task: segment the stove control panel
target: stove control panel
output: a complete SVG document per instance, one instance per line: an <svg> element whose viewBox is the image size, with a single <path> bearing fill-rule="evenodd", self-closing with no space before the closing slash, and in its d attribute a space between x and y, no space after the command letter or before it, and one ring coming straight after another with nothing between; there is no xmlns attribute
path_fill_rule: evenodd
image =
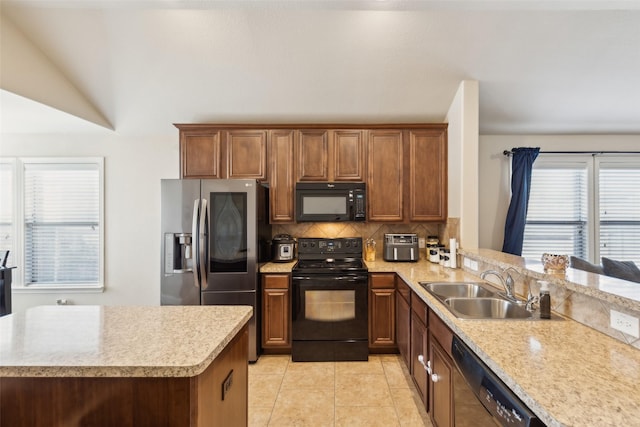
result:
<svg viewBox="0 0 640 427"><path fill-rule="evenodd" d="M354 257L361 257L362 253L362 238L335 238L331 239L319 238L298 238L298 252L299 256L303 254L318 254L316 255L329 254L340 255Z"/></svg>

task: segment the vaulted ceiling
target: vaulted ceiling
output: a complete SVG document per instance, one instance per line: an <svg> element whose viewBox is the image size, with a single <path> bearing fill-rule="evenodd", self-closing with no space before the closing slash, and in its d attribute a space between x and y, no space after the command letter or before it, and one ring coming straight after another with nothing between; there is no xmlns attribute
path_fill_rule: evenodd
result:
<svg viewBox="0 0 640 427"><path fill-rule="evenodd" d="M2 0L1 10L4 26L13 26L48 65L31 66L28 72L0 74L2 132L73 131L109 127L120 133L167 133L178 122L442 122L462 79L480 81L480 134L539 133L640 133L640 3L635 1L439 0L338 1L159 0ZM26 60L3 32L1 57L3 69ZM49 79L56 72L65 84ZM62 98L74 99L75 110Z"/></svg>

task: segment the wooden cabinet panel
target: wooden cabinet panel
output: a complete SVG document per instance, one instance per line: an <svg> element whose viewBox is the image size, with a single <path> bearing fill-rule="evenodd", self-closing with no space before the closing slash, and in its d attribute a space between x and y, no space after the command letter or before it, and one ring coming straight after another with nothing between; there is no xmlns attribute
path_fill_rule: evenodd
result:
<svg viewBox="0 0 640 427"><path fill-rule="evenodd" d="M248 340L249 334L246 326L234 341L243 336L236 344L227 346L223 351L212 363L213 368L198 376L197 392L198 405L197 426L248 426L248 420ZM230 379L230 386L223 393L223 385L226 379Z"/></svg>
<svg viewBox="0 0 640 427"><path fill-rule="evenodd" d="M295 188L294 157L295 130L272 130L269 136L268 151L268 155L270 163L270 176L269 180L270 184L270 223L291 223L295 222L295 197L294 192Z"/></svg>
<svg viewBox="0 0 640 427"><path fill-rule="evenodd" d="M181 176L184 178L221 178L219 165L220 155L220 132L216 130L197 130L195 131L180 131L180 138L181 164Z"/></svg>
<svg viewBox="0 0 640 427"><path fill-rule="evenodd" d="M430 340L430 357L432 372L429 395L430 395L430 401L429 410L434 427L454 427L453 408L453 389L452 385L453 371L453 362L436 339Z"/></svg>
<svg viewBox="0 0 640 427"><path fill-rule="evenodd" d="M404 361L406 366L410 369L412 360L411 355L411 316L410 307L411 295L407 285L401 280L401 279L397 279L398 288L396 288L396 341L399 352ZM410 293L406 293L404 288L408 289Z"/></svg>
<svg viewBox="0 0 640 427"><path fill-rule="evenodd" d="M329 181L328 161L329 157L329 147L328 132L325 130L299 130L297 146L297 175L298 181Z"/></svg>
<svg viewBox="0 0 640 427"><path fill-rule="evenodd" d="M395 337L395 289L372 289L370 293L370 337L369 341L370 347L396 348Z"/></svg>
<svg viewBox="0 0 640 427"><path fill-rule="evenodd" d="M224 147L226 151L223 157L226 161L226 172L225 177L233 179L250 179L267 180L267 130L231 130L226 132Z"/></svg>
<svg viewBox="0 0 640 427"><path fill-rule="evenodd" d="M363 138L364 131L358 130L336 130L333 134L333 156L331 164L333 165L333 177L330 176L330 180L341 181L365 181L365 146Z"/></svg>
<svg viewBox="0 0 640 427"><path fill-rule="evenodd" d="M262 296L262 310L263 314L262 329L262 345L265 350L273 349L290 350L291 346L291 299L290 286L291 276L287 274L270 274L262 276L262 283L263 287Z"/></svg>
<svg viewBox="0 0 640 427"><path fill-rule="evenodd" d="M369 281L371 289L384 289L395 288L396 278L396 273L369 273Z"/></svg>
<svg viewBox="0 0 640 427"><path fill-rule="evenodd" d="M403 166L404 154L402 130L374 130L369 133L367 148L367 175L368 221L403 222L403 212Z"/></svg>
<svg viewBox="0 0 640 427"><path fill-rule="evenodd" d="M395 330L395 273L374 273L369 276L369 348L374 351L379 350L395 351L396 347Z"/></svg>
<svg viewBox="0 0 640 427"><path fill-rule="evenodd" d="M414 312L411 313L411 353L410 372L419 395L426 408L428 403L428 376L423 364L427 364L429 359L428 348L428 342L427 327L421 318ZM411 300L419 299L417 296ZM423 361L422 364L419 360L420 357Z"/></svg>
<svg viewBox="0 0 640 427"><path fill-rule="evenodd" d="M432 374L429 383L429 408L433 425L437 427L454 427L453 372L454 367L450 352L453 333L437 315L429 310L429 359L431 363Z"/></svg>
<svg viewBox="0 0 640 427"><path fill-rule="evenodd" d="M409 131L409 221L446 221L447 215L447 139L446 128L439 129L415 130Z"/></svg>

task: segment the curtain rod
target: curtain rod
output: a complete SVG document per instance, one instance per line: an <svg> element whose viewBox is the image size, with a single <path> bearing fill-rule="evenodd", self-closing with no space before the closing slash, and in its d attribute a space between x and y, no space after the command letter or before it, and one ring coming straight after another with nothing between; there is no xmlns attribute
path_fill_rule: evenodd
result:
<svg viewBox="0 0 640 427"><path fill-rule="evenodd" d="M540 151L539 154L589 154L593 155L608 154L640 154L640 151ZM511 150L504 150L503 155L507 156L511 156L513 153L513 149Z"/></svg>

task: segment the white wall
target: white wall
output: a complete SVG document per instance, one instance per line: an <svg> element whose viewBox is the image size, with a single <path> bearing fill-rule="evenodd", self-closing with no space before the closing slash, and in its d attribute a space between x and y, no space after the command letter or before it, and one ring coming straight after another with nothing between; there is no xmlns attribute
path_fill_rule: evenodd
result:
<svg viewBox="0 0 640 427"><path fill-rule="evenodd" d="M14 292L12 304L14 313L39 304L55 304L56 298L65 298L72 304L128 305L158 305L160 301L160 214L160 178L179 178L179 156L178 133L177 128L174 133L165 135L146 135L138 137L122 137L107 130L94 134L40 135L2 134L0 156L99 156L105 158L105 291L101 293L22 293Z"/></svg>
<svg viewBox="0 0 640 427"><path fill-rule="evenodd" d="M479 239L480 247L501 250L504 236L504 224L510 200L510 158L503 155L503 151L518 147L540 147L542 151L640 151L640 135L481 135L479 146L479 171L480 190L479 211L480 232Z"/></svg>
<svg viewBox="0 0 640 427"><path fill-rule="evenodd" d="M460 246L464 248L478 248L478 178L479 86L477 81L462 81L447 114L446 120L449 124L448 133L449 146L448 155L448 217L453 218L460 218Z"/></svg>

